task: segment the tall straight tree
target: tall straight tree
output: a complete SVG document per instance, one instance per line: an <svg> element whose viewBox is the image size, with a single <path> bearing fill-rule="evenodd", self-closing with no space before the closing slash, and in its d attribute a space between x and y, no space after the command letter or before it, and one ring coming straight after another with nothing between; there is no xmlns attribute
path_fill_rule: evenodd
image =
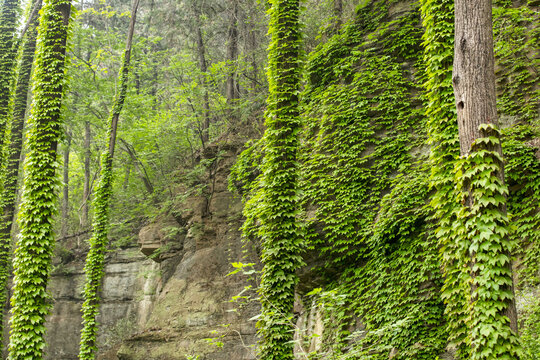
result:
<svg viewBox="0 0 540 360"><path fill-rule="evenodd" d="M203 119L202 123L199 127L200 136L203 149L208 144L210 136L209 132L210 124L210 104L207 86L208 86L207 76L208 66L206 58L206 50L202 32L201 15L199 7L196 5L193 6L195 17L195 27L199 66L202 75L201 81L204 86L203 101Z"/></svg>
<svg viewBox="0 0 540 360"><path fill-rule="evenodd" d="M17 22L19 6L19 0L3 0L0 4L0 149L6 142L6 132L8 125L8 119L11 90L14 78L15 59L17 51L15 33Z"/></svg>
<svg viewBox="0 0 540 360"><path fill-rule="evenodd" d="M504 164L497 119L492 20L492 0L455 0L455 35L453 81L456 104L462 162L460 174L461 179L464 227L464 234L469 242L469 263L471 282L468 324L468 340L471 350L471 359L518 359L517 330L517 316L514 299L511 254L513 245L508 236L509 223L506 211L506 199L508 192L504 179Z"/></svg>
<svg viewBox="0 0 540 360"><path fill-rule="evenodd" d="M235 123L238 114L235 110L240 95L240 91L237 76L238 46L238 0L230 0L229 3L230 8L229 11L229 21L228 36L227 51L228 71L226 83L226 95L230 121Z"/></svg>
<svg viewBox="0 0 540 360"><path fill-rule="evenodd" d="M262 312L259 328L261 339L259 350L260 358L264 360L283 360L294 359L293 348L293 311L295 288L298 281L296 271L302 263L301 252L302 248L300 230L297 220L298 206L297 164L298 134L300 128L299 109L299 94L301 75L301 33L299 29L299 19L300 11L299 0L271 0L269 32L272 38L269 48L269 88L268 109L266 115L266 129L264 137L266 145L263 166L263 178L262 182L263 200L261 216L262 254L261 258L263 265L260 289Z"/></svg>
<svg viewBox="0 0 540 360"><path fill-rule="evenodd" d="M30 13L28 21L29 26L23 38L22 48L22 52L19 64L14 96L12 100L13 107L11 116L7 117L10 119L11 133L9 145L7 149L5 170L3 178L3 188L0 196L0 200L3 211L0 226L0 304L5 304L7 295L6 291L8 275L8 268L11 245L11 232L17 194L17 187L20 164L20 158L22 147L22 142L23 130L28 98L28 91L32 67L36 45L38 12L36 11ZM3 333L3 312L0 312L0 340ZM31 3L31 7L41 7L42 0L36 0ZM0 341L0 349L4 342Z"/></svg>
<svg viewBox="0 0 540 360"><path fill-rule="evenodd" d="M112 192L112 168L117 132L117 128L120 114L123 107L127 91L132 42L134 31L139 0L134 0L131 13L131 17L123 60L119 75L119 88L115 98L112 111L110 116L109 143L108 149L101 156L101 171L93 203L94 208L93 235L90 241L90 250L87 256L85 268L86 279L84 291L84 301L82 309L83 315L83 326L80 345L79 360L95 359L97 348L96 340L98 327L97 320L100 299L99 294L104 271L104 261L108 243L109 208Z"/></svg>
<svg viewBox="0 0 540 360"><path fill-rule="evenodd" d="M56 211L58 197L57 190L59 186L56 171L58 167L57 146L63 135L61 113L64 92L66 52L69 23L71 15L71 0L45 0L40 19L33 85L34 100L29 123L27 142L28 153L24 165L25 174L22 199L19 215L20 232L14 257L14 281L12 303L11 333L9 348L9 358L13 360L31 359L36 360L42 359L45 346L45 319L50 310L49 298L46 289L51 269L51 261L54 245L53 218Z"/></svg>

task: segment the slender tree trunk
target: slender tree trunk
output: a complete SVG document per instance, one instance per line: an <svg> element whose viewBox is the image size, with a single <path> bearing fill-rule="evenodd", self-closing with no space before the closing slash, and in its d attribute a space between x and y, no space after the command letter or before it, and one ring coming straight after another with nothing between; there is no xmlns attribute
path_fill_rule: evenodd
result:
<svg viewBox="0 0 540 360"><path fill-rule="evenodd" d="M96 319L99 313L100 292L101 284L104 273L104 262L108 244L109 208L112 191L112 167L116 141L119 117L124 104L127 90L132 41L135 27L137 11L139 4L139 0L134 0L131 15L131 19L127 37L122 66L119 73L119 89L115 99L110 118L109 139L108 149L102 155L101 164L102 168L93 203L94 209L93 235L90 241L90 250L87 256L85 268L86 279L84 291L84 302L82 307L83 317L83 328L81 332L79 359L84 360L94 359L96 355L97 328Z"/></svg>
<svg viewBox="0 0 540 360"><path fill-rule="evenodd" d="M201 140L203 148L205 147L209 140L210 115L210 111L209 96L207 88L207 82L206 78L207 74L207 63L205 55L206 52L203 38L202 33L200 21L200 15L195 6L196 28L196 35L199 64L200 70L203 76L202 83L204 87L203 104L203 122L201 132Z"/></svg>
<svg viewBox="0 0 540 360"><path fill-rule="evenodd" d="M227 103L229 111L229 117L232 122L236 123L237 113L236 115L235 107L239 98L240 92L237 76L238 44L238 28L237 24L238 18L238 0L230 0L230 7L228 36L227 53L227 59L229 63L229 71L226 84L226 91Z"/></svg>
<svg viewBox="0 0 540 360"><path fill-rule="evenodd" d="M146 168L143 163L139 159L133 146L126 141L122 139L120 140L124 145L125 150L130 157L131 161L139 175L149 195L154 195L154 188L146 170Z"/></svg>
<svg viewBox="0 0 540 360"><path fill-rule="evenodd" d="M13 113L11 119L11 137L8 150L7 162L5 172L3 188L1 196L3 211L0 226L0 243L2 247L2 254L0 259L0 303L3 307L7 299L7 290L8 269L11 245L11 234L18 190L18 183L24 124L27 106L29 84L36 45L38 13L36 12L28 20L28 28L23 39L21 59L19 64L17 81L13 101ZM0 314L0 354L3 343L3 310ZM33 2L33 6L41 7L41 0L37 0Z"/></svg>
<svg viewBox="0 0 540 360"><path fill-rule="evenodd" d="M91 165L91 130L89 121L85 121L85 127L84 150L84 179L83 190L81 228L85 229L88 225L89 213L90 191L91 171L90 163Z"/></svg>
<svg viewBox="0 0 540 360"><path fill-rule="evenodd" d="M342 0L334 0L333 5L333 10L335 18L335 30L337 30L341 27L342 23L343 11L343 5Z"/></svg>
<svg viewBox="0 0 540 360"><path fill-rule="evenodd" d="M20 231L15 252L14 265L14 283L12 299L11 335L9 348L11 360L42 359L45 346L45 320L50 310L50 301L46 289L51 268L51 261L54 245L53 220L58 199L56 170L57 166L57 145L62 137L62 127L61 110L64 91L66 47L68 36L68 27L71 14L71 0L46 0L40 19L38 47L36 54L33 89L34 97L31 115L29 120L30 128L27 138L28 154L25 160L25 173L22 200L19 215Z"/></svg>
<svg viewBox="0 0 540 360"><path fill-rule="evenodd" d="M514 359L515 338L511 334L517 335L517 314L514 299L514 290L509 239L507 234L506 201L507 189L504 183L504 167L502 150L498 130L494 65L493 33L492 26L492 0L455 0L455 38L453 83L456 102L461 155L465 160L464 178L465 204L469 210L471 219L466 225L471 239L470 264L472 281L471 290L471 314L470 327L471 359L489 359L510 356ZM502 349L500 353L494 352L490 353L485 348L496 349ZM484 222L489 225L490 231L485 234ZM496 188L484 188L486 181ZM492 204L485 204L485 199L493 198ZM490 310L497 312L492 316L487 315Z"/></svg>
<svg viewBox="0 0 540 360"><path fill-rule="evenodd" d="M64 152L63 171L63 183L62 214L62 218L61 237L66 237L68 232L69 218L69 165L71 142L71 136L69 133L67 136Z"/></svg>

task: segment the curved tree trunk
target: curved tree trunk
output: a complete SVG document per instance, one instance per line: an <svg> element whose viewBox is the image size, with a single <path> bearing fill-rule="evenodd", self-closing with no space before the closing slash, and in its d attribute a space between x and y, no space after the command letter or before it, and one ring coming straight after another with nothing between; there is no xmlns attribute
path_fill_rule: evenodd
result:
<svg viewBox="0 0 540 360"><path fill-rule="evenodd" d="M110 118L109 139L108 149L102 154L101 163L101 171L93 202L94 210L93 235L90 240L90 250L87 256L85 268L86 279L84 291L84 302L82 307L83 317L83 328L81 332L79 359L95 359L97 348L96 342L98 329L96 320L99 310L101 282L104 274L104 261L108 243L109 210L110 200L112 193L112 166L116 141L119 117L124 104L127 91L129 68L132 42L134 31L139 0L134 0L122 66L119 73L119 89L114 102Z"/></svg>

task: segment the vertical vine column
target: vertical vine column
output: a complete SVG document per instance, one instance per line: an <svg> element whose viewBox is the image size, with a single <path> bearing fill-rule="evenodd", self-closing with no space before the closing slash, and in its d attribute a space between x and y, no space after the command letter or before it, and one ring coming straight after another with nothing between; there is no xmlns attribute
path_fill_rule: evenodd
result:
<svg viewBox="0 0 540 360"><path fill-rule="evenodd" d="M42 359L45 346L45 320L50 308L46 288L51 268L51 260L54 244L53 221L58 199L57 191L59 183L56 173L58 162L56 148L63 134L61 112L65 81L66 49L71 11L71 0L45 0L40 21L33 87L34 100L29 123L29 130L27 140L28 152L25 162L25 172L24 187L19 215L20 235L15 252L14 265L14 282L12 304L11 332L9 350L9 359L14 360L30 359L37 360Z"/></svg>
<svg viewBox="0 0 540 360"><path fill-rule="evenodd" d="M38 13L34 12L29 19L29 27L23 39L22 48L22 52L19 64L15 92L12 101L12 112L10 117L11 127L11 133L9 145L7 148L5 169L3 176L3 188L0 196L0 205L3 211L0 226L0 243L2 248L0 256L0 304L5 304L7 295L7 291L8 268L11 245L11 232L17 194L17 185L19 172L22 143L23 130L28 98L28 91L32 67L36 45ZM3 324L3 312L0 312L0 348L2 344ZM31 3L31 6L41 6L41 0L36 0Z"/></svg>
<svg viewBox="0 0 540 360"><path fill-rule="evenodd" d="M19 0L4 0L0 5L0 170L2 170L2 174L0 174L0 183L5 177L3 172L6 155L4 151L4 145L6 141L9 113L9 106L11 95L14 76L14 67L16 55L15 37ZM6 304L7 292L6 286L9 275L11 242L9 236L6 238L0 238L0 304L2 307ZM3 347L3 311L0 315L0 353ZM4 188L0 187L0 191Z"/></svg>
<svg viewBox="0 0 540 360"><path fill-rule="evenodd" d="M6 142L5 136L8 125L9 106L14 78L14 71L16 59L17 47L17 42L15 38L15 33L17 24L19 9L19 0L4 0L0 5L0 149Z"/></svg>
<svg viewBox="0 0 540 360"><path fill-rule="evenodd" d="M492 0L455 0L455 33L454 66L452 79L457 110L461 156L462 160L457 174L460 182L462 209L460 215L465 225L460 235L470 241L468 264L471 279L467 326L469 330L468 339L471 349L471 360L506 359L519 359L519 349L517 335L517 315L514 299L511 254L516 244L509 237L510 224L506 212L508 189L504 180L504 163L497 118L493 39Z"/></svg>
<svg viewBox="0 0 540 360"><path fill-rule="evenodd" d="M97 349L97 333L98 327L97 320L100 298L99 294L104 273L104 263L108 242L109 208L112 191L112 169L119 117L124 104L127 91L132 42L134 31L139 0L134 0L128 34L121 68L119 72L119 88L115 98L110 118L110 126L108 131L109 139L109 149L103 153L101 159L101 170L93 203L94 208L93 235L90 240L90 250L86 259L85 269L86 279L84 291L84 302L82 307L83 319L83 328L81 332L79 359L89 360L95 358Z"/></svg>
<svg viewBox="0 0 540 360"><path fill-rule="evenodd" d="M302 262L301 253L302 249L300 231L297 221L298 205L297 171L298 133L301 125L299 115L299 92L301 76L301 33L299 27L299 0L271 0L269 32L271 36L269 51L269 68L268 72L270 91L266 116L265 151L262 186L263 198L260 233L262 237L262 259L263 266L260 290L262 314L259 324L259 333L262 338L259 349L260 358L264 360L283 360L294 359L292 339L294 331L292 315L295 289L298 280L296 272Z"/></svg>
<svg viewBox="0 0 540 360"><path fill-rule="evenodd" d="M459 359L468 359L468 351L465 342L467 335L466 321L467 317L467 300L469 289L468 283L469 273L463 270L467 263L469 247L469 241L465 238L457 236L456 227L463 228L464 224L457 221L460 207L454 174L460 151L459 146L458 129L452 82L454 35L454 0L421 0L421 9L424 29L424 59L427 79L424 85L426 96L425 112L428 119L428 130L430 146L431 175L430 179L431 185L435 191L430 202L433 212L433 219L436 224L435 235L439 245L444 282L442 289L442 297L445 303L445 312L447 320L448 341L457 348Z"/></svg>

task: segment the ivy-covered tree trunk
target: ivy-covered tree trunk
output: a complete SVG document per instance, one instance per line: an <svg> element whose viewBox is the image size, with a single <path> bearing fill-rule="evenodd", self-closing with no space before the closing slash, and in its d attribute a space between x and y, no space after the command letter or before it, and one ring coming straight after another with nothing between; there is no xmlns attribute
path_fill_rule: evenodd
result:
<svg viewBox="0 0 540 360"><path fill-rule="evenodd" d="M458 172L464 207L460 216L465 224L460 235L469 241L470 294L467 327L472 360L489 359L518 359L517 316L514 300L511 254L514 246L509 236L510 225L506 211L506 199L509 192L504 180L504 165L497 118L492 19L492 0L455 0L455 36L453 82L457 113L462 161Z"/></svg>
<svg viewBox="0 0 540 360"><path fill-rule="evenodd" d="M20 232L14 257L14 281L12 305L11 331L9 349L11 360L31 359L35 360L42 359L45 346L45 320L50 308L49 298L46 288L51 268L51 259L54 247L53 218L56 212L58 197L57 192L59 184L56 173L58 166L57 145L63 135L61 113L62 101L64 93L66 49L71 8L71 0L46 0L41 14L33 84L34 101L30 118L27 139L28 153L24 165L25 174L22 199L19 215Z"/></svg>
<svg viewBox="0 0 540 360"><path fill-rule="evenodd" d="M299 93L301 74L300 54L301 48L301 34L299 28L299 17L300 11L299 0L271 0L269 32L272 38L269 49L269 77L270 91L266 116L265 149L262 186L263 202L261 213L262 259L263 266L260 289L262 316L258 325L261 338L259 353L261 360L294 360L293 347L294 324L293 311L295 288L298 281L296 271L302 263L301 252L302 248L300 230L297 222L298 206L297 165L298 133L300 128L299 111Z"/></svg>
<svg viewBox="0 0 540 360"><path fill-rule="evenodd" d="M97 351L97 332L98 328L97 319L99 312L100 293L101 284L104 273L104 262L108 244L109 208L112 191L112 167L117 134L117 128L120 114L123 107L127 91L132 42L134 31L139 0L134 0L131 15L131 19L121 68L119 72L119 87L114 102L110 118L109 139L108 150L103 153L101 159L101 171L97 186L93 203L94 207L93 234L90 240L90 250L87 256L85 268L86 279L84 291L84 302L82 307L83 319L83 328L81 332L79 359L94 359Z"/></svg>
<svg viewBox="0 0 540 360"><path fill-rule="evenodd" d="M451 78L452 73L454 38L454 0L421 0L421 9L424 29L424 59L426 66L426 81L424 85L426 93L425 113L428 119L428 130L430 146L431 178L431 185L435 191L430 202L433 212L433 220L436 225L435 234L440 250L441 267L444 277L444 284L442 288L442 298L445 303L445 313L447 321L448 342L457 349L456 359L469 359L469 353L466 344L467 330L466 326L467 312L465 307L469 290L467 283L470 274L463 272L463 267L468 261L468 240L458 237L454 230L460 206L458 202L458 194L455 189L454 171L459 155L459 141L455 105Z"/></svg>
<svg viewBox="0 0 540 360"><path fill-rule="evenodd" d="M11 233L17 195L19 171L24 123L27 106L29 84L36 45L38 13L34 12L33 17L29 19L29 27L25 34L23 41L21 58L19 63L17 79L14 96L12 101L13 111L10 117L11 127L11 133L4 173L3 175L4 181L1 196L1 204L3 212L0 224L0 243L2 248L0 256L0 304L5 304L7 296L7 284L10 252L11 248ZM3 344L2 338L3 332L3 312L0 312L0 351ZM41 7L41 0L35 0L32 5Z"/></svg>
<svg viewBox="0 0 540 360"><path fill-rule="evenodd" d="M6 142L6 131L8 127L9 103L10 105L11 92L14 79L14 72L17 48L17 42L15 37L19 8L19 0L4 0L0 5L0 149Z"/></svg>

